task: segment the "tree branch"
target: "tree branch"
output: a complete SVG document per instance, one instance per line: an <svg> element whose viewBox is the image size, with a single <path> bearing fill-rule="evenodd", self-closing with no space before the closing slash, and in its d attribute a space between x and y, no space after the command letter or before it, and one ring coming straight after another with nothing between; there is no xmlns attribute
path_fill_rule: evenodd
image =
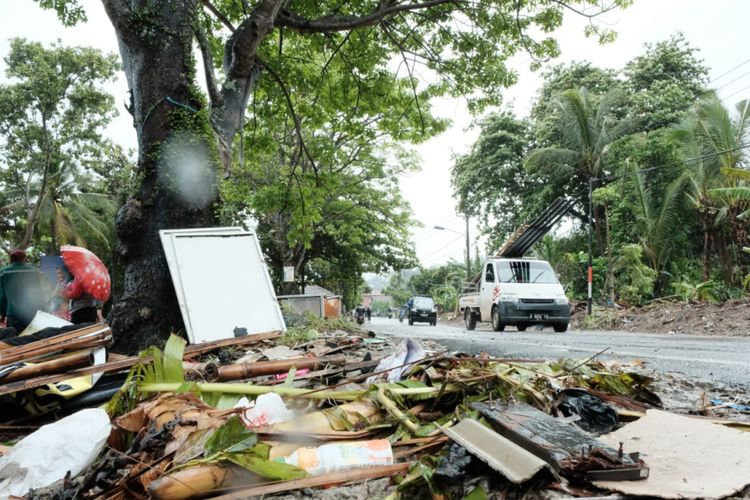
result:
<svg viewBox="0 0 750 500"><path fill-rule="evenodd" d="M301 148L304 152L306 157L313 167L316 177L318 170L314 160L307 147L302 134L302 130L301 121L294 108L294 105L288 90L282 79L268 66L264 66L264 68L279 85L284 95L295 124L295 132Z"/></svg>
<svg viewBox="0 0 750 500"><path fill-rule="evenodd" d="M422 2L396 4L392 1L381 1L376 9L368 15L362 16L329 15L315 20L308 19L285 9L279 15L275 25L291 28L301 33L323 33L350 30L357 28L377 25L384 18L400 12L406 12L427 9L443 5L457 5L469 3L464 0L427 0Z"/></svg>
<svg viewBox="0 0 750 500"><path fill-rule="evenodd" d="M201 51L203 62L207 88L211 104L211 107L221 107L223 104L223 98L218 88L214 68L214 61L205 30L199 24L194 31L195 36Z"/></svg>
<svg viewBox="0 0 750 500"><path fill-rule="evenodd" d="M230 20L222 13L208 0L202 0L202 5L211 12L230 32L234 33L235 29Z"/></svg>

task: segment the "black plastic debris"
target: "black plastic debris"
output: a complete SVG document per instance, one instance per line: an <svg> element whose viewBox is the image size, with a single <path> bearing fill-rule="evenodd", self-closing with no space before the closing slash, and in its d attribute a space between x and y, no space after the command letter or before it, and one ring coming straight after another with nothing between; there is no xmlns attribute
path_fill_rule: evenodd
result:
<svg viewBox="0 0 750 500"><path fill-rule="evenodd" d="M577 426L586 431L597 435L611 432L618 425L618 416L616 410L602 399L589 393L582 389L566 389L561 391L553 405L553 409L565 417L579 416L580 418L574 422Z"/></svg>

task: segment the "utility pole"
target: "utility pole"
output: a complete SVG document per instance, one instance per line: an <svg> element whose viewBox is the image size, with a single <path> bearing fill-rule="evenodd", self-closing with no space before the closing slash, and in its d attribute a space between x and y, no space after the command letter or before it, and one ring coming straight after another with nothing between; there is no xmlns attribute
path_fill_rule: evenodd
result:
<svg viewBox="0 0 750 500"><path fill-rule="evenodd" d="M592 315L592 311L593 271L593 258L592 254L593 250L593 187L594 180L592 176L589 180L588 211L588 268L587 283L588 287L587 304L587 314Z"/></svg>
<svg viewBox="0 0 750 500"><path fill-rule="evenodd" d="M467 213L465 216L466 230L465 228L466 242L466 275L468 281L470 279L471 267L470 245L469 228L469 216Z"/></svg>
<svg viewBox="0 0 750 500"><path fill-rule="evenodd" d="M465 214L465 232L458 231L439 225L432 226L434 229L439 230L447 231L455 233L465 237L466 247L465 263L466 271L466 277L470 279L470 247L469 224L469 216Z"/></svg>

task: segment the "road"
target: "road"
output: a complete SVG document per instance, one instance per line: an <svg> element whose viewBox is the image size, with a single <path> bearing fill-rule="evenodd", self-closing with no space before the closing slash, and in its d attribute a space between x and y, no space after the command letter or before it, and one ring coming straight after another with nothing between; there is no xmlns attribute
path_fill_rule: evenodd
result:
<svg viewBox="0 0 750 500"><path fill-rule="evenodd" d="M563 333L555 333L551 330L518 332L511 326L504 332L493 332L489 325L477 325L477 330L470 332L461 327L439 324L434 327L424 324L409 325L393 319L372 317L372 323L363 325L381 335L409 336L436 341L451 349L471 353L486 352L494 356L539 359L556 359L564 357L584 359L609 347L602 358L627 361L636 359L646 362L648 367L665 372L677 372L693 378L725 384L750 386L750 338L647 334L626 332L570 331Z"/></svg>

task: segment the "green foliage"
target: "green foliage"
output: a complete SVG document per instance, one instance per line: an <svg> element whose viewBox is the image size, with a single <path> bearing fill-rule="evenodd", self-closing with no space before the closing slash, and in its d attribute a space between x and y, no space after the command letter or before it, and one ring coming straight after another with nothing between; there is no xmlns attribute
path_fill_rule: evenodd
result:
<svg viewBox="0 0 750 500"><path fill-rule="evenodd" d="M588 254L582 251L574 253L565 253L554 269L559 273L561 282L565 288L568 297L584 301L587 297L587 282ZM606 259L603 257L595 257L592 262L593 274L593 292L595 300L604 299L604 288L607 269Z"/></svg>
<svg viewBox="0 0 750 500"><path fill-rule="evenodd" d="M714 303L720 302L719 291L719 285L716 281L711 280L696 284L688 282L676 282L672 284L673 289L676 295L683 301L696 301Z"/></svg>
<svg viewBox="0 0 750 500"><path fill-rule="evenodd" d="M285 345L292 347L317 339L319 335L318 331L314 328L307 326L292 326L287 329L282 336L277 339L277 345Z"/></svg>
<svg viewBox="0 0 750 500"><path fill-rule="evenodd" d="M269 480L289 480L304 477L308 474L303 470L290 465L269 460L269 445L258 442L257 434L249 430L242 422L239 416L231 416L219 429L213 432L206 442L203 449L203 458L190 461L177 468L182 468L217 462L231 462L249 470Z"/></svg>
<svg viewBox="0 0 750 500"><path fill-rule="evenodd" d="M451 181L458 202L457 211L475 217L479 217L486 232L492 232L494 245L499 239L513 232L522 221L534 213L534 206L522 203L524 193L544 188L544 184L534 177L526 174L523 167L523 158L527 153L532 140L530 122L516 118L509 112L491 114L478 122L480 134L469 153L457 157L452 168Z"/></svg>
<svg viewBox="0 0 750 500"><path fill-rule="evenodd" d="M706 94L709 81L708 69L698 55L698 49L689 45L683 33L677 33L668 39L654 44L647 44L645 54L638 56L626 64L623 73L625 77L625 87L632 97L628 106L630 114L638 123L639 130L654 130L671 125L680 121L684 113L698 99Z"/></svg>
<svg viewBox="0 0 750 500"><path fill-rule="evenodd" d="M443 265L430 268L418 268L408 273L398 273L391 276L389 284L383 292L392 296L397 307L402 306L410 297L419 295L432 297L437 307L443 312L452 312L457 308L458 298L463 288L463 283L467 280L465 265L452 261Z"/></svg>
<svg viewBox="0 0 750 500"><path fill-rule="evenodd" d="M46 49L39 43L13 38L6 60L6 75L11 83L0 85L0 152L5 160L0 172L0 246L6 249L12 246L26 247L39 242L47 252L56 252L59 245L69 243L92 246L107 254L114 235L114 215L116 207L109 184L111 178L123 174L106 167L113 157L124 158L124 154L101 134L103 129L116 114L112 96L103 90L102 84L113 79L119 65L114 55L105 55L92 48L52 46Z"/></svg>
<svg viewBox="0 0 750 500"><path fill-rule="evenodd" d="M619 255L614 264L614 270L620 298L625 302L629 304L637 305L641 304L653 296L654 285L657 275L656 271L646 265L642 262L643 250L640 245L630 244L620 248Z"/></svg>
<svg viewBox="0 0 750 500"><path fill-rule="evenodd" d="M255 445L258 441L257 434L249 430L242 422L239 416L234 415L227 420L220 428L216 430L206 442L204 448L204 456L208 456L220 453L233 453L245 451Z"/></svg>
<svg viewBox="0 0 750 500"><path fill-rule="evenodd" d="M617 329L620 319L616 309L605 307L593 307L591 315L585 315L581 320L580 328L586 330L608 330Z"/></svg>

